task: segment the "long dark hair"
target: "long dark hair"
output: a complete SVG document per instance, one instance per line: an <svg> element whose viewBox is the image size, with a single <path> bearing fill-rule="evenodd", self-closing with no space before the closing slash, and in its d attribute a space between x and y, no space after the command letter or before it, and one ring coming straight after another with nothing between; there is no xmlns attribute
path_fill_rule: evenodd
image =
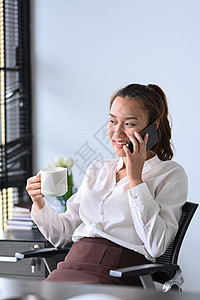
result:
<svg viewBox="0 0 200 300"><path fill-rule="evenodd" d="M169 113L168 112L168 106L166 96L162 89L158 86L154 84L143 85L139 84L131 84L115 92L111 99L110 104L110 109L115 99L119 96L123 98L127 98L129 100L134 99L143 104L144 107L148 114L148 125L159 119L158 135L159 139L156 145L151 149L156 153L160 159L164 161L172 159L173 155L172 145L171 140L171 128L170 123L168 117Z"/></svg>

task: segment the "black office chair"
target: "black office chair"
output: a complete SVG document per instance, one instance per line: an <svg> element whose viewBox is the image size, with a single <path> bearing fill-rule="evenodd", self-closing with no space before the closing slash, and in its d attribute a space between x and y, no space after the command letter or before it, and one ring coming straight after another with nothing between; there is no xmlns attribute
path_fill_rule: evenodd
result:
<svg viewBox="0 0 200 300"><path fill-rule="evenodd" d="M124 277L128 276L135 275L139 276L145 290L146 289L155 289L155 282L163 284L162 290L166 292L170 290L177 290L181 291L181 287L183 283L183 278L180 266L177 263L181 245L186 232L194 214L198 206L196 203L186 202L182 208L182 213L181 218L179 224L179 228L175 238L164 254L156 259L156 262L148 264L118 269L119 270L111 270L110 273L111 276L120 277ZM52 248L38 249L29 251L21 252L16 253L15 256L18 260L21 259L37 257L43 258L49 272L56 268L56 264L54 259L51 258L59 255L62 261L69 251L72 244L70 244L63 248Z"/></svg>
<svg viewBox="0 0 200 300"><path fill-rule="evenodd" d="M177 290L182 291L181 287L184 281L182 274L181 269L179 265L177 265L178 257L182 243L184 237L189 225L196 210L198 206L196 203L186 202L182 208L182 213L181 218L179 224L179 228L175 238L163 255L157 258L155 263L146 264L138 266L123 268L116 270L111 270L110 273L111 276L120 277L124 277L128 276L135 275L139 276L144 288L147 289L155 289L155 282L162 284L162 289L165 293L170 290Z"/></svg>

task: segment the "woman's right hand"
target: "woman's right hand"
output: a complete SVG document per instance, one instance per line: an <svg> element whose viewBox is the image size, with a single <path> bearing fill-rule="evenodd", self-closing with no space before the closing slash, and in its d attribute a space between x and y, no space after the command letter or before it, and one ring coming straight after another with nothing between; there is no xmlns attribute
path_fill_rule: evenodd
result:
<svg viewBox="0 0 200 300"><path fill-rule="evenodd" d="M26 189L33 202L35 205L37 211L38 211L44 207L45 203L44 198L43 200L44 195L41 192L41 175L39 174L35 175L37 176L30 177L27 181Z"/></svg>

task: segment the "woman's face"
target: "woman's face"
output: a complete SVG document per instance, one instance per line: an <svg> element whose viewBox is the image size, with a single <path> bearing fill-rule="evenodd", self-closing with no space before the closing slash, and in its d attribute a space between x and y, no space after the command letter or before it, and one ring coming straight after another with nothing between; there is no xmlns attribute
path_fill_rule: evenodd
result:
<svg viewBox="0 0 200 300"><path fill-rule="evenodd" d="M110 140L116 154L121 157L127 157L123 149L123 146L129 144L130 142L129 136L134 136L134 131L141 132L148 124L148 115L143 106L137 100L128 98L124 98L117 96L112 105L110 110L108 127L107 127Z"/></svg>

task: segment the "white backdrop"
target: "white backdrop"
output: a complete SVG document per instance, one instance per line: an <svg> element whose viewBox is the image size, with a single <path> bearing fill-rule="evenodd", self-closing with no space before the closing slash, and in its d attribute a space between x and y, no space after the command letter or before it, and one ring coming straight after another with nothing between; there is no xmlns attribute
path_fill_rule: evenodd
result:
<svg viewBox="0 0 200 300"><path fill-rule="evenodd" d="M161 86L167 95L170 110L173 120L173 139L176 150L174 159L184 167L189 177L189 193L188 200L199 203L198 179L199 132L199 120L200 36L200 0L170 0L166 1L150 0L32 0L32 58L33 130L34 174L46 165L54 156L62 153L66 156L71 156L75 161L73 172L76 185L80 185L85 169L91 160L102 157L106 158L111 156L113 151L109 144L106 134L106 124L108 117L110 96L116 89L130 83L155 83ZM199 253L200 253L199 223L200 209L196 214L185 239L179 261L183 270L185 279L184 290L200 291L199 279L200 273Z"/></svg>

